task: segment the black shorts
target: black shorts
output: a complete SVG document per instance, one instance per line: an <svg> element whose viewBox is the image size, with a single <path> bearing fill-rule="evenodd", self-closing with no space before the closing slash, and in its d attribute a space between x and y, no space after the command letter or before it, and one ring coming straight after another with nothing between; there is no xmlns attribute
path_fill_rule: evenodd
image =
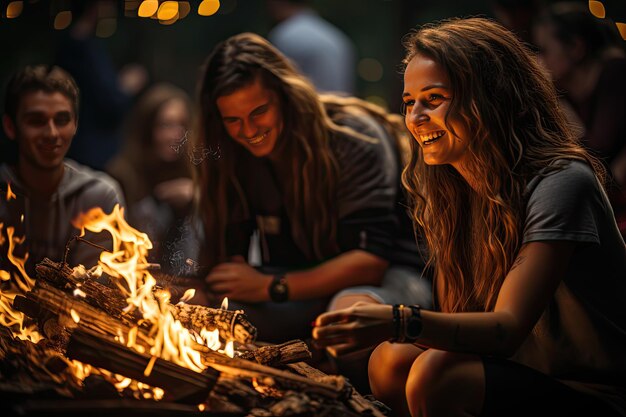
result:
<svg viewBox="0 0 626 417"><path fill-rule="evenodd" d="M483 362L485 373L486 391L482 417L587 417L591 416L606 417L620 417L621 415L608 404L590 395L576 390L547 375L515 362L499 358L483 357Z"/></svg>

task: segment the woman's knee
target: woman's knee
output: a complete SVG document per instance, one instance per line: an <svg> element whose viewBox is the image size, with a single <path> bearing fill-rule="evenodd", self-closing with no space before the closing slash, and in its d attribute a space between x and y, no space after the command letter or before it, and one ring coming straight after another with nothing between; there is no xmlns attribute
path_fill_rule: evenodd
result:
<svg viewBox="0 0 626 417"><path fill-rule="evenodd" d="M384 342L377 347L370 356L368 367L368 373L371 387L373 391L379 393L389 390L399 390L403 393L405 382L414 361L423 351L419 348L413 345L407 344L396 344L388 342Z"/></svg>
<svg viewBox="0 0 626 417"><path fill-rule="evenodd" d="M413 415L451 415L449 407L457 407L477 414L481 411L484 395L484 371L480 357L473 355L429 349L416 360L412 366L407 379L406 388L406 394L409 407ZM456 398L456 402L450 403L449 398Z"/></svg>

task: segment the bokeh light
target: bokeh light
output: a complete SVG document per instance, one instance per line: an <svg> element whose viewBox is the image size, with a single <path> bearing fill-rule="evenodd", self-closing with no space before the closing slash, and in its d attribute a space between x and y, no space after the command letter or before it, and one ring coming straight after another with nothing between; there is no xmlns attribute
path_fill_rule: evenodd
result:
<svg viewBox="0 0 626 417"><path fill-rule="evenodd" d="M363 58L358 62L357 67L357 71L360 77L367 81L374 82L380 81L383 75L384 70L382 64L377 59L371 58Z"/></svg>
<svg viewBox="0 0 626 417"><path fill-rule="evenodd" d="M590 0L589 3L589 9L590 11L595 17L600 18L605 18L606 14L605 8L602 2L600 1L596 1Z"/></svg>
<svg viewBox="0 0 626 417"><path fill-rule="evenodd" d="M103 18L98 21L95 33L97 37L102 38L107 38L113 35L117 28L117 18Z"/></svg>
<svg viewBox="0 0 626 417"><path fill-rule="evenodd" d="M143 17L152 17L157 11L159 7L159 5L158 0L144 0L139 7L138 14L138 16Z"/></svg>
<svg viewBox="0 0 626 417"><path fill-rule="evenodd" d="M57 30L61 30L65 29L71 24L72 20L72 12L67 10L63 11L60 11L56 16L54 20L53 27Z"/></svg>
<svg viewBox="0 0 626 417"><path fill-rule="evenodd" d="M179 15L179 19L182 19L186 17L189 13L191 9L190 3L187 1L183 1L179 2L179 9L178 13Z"/></svg>
<svg viewBox="0 0 626 417"><path fill-rule="evenodd" d="M6 12L6 17L9 18L16 18L21 15L21 14L23 10L23 1L13 1L7 5Z"/></svg>
<svg viewBox="0 0 626 417"><path fill-rule="evenodd" d="M210 16L216 13L220 7L220 3L219 0L202 0L198 7L198 14L202 16Z"/></svg>
<svg viewBox="0 0 626 417"><path fill-rule="evenodd" d="M164 1L160 6L157 12L157 16L160 21L168 21L177 18L179 11L179 6L177 1Z"/></svg>
<svg viewBox="0 0 626 417"><path fill-rule="evenodd" d="M622 38L622 39L626 40L626 23L617 22L615 23Z"/></svg>

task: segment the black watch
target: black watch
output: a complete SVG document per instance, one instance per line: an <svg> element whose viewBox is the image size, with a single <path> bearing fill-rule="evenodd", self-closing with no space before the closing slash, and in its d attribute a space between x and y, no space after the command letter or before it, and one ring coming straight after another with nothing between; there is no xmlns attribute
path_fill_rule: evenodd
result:
<svg viewBox="0 0 626 417"><path fill-rule="evenodd" d="M271 301L279 303L287 301L289 296L289 290L286 279L285 275L275 275L272 280L268 289L269 294Z"/></svg>
<svg viewBox="0 0 626 417"><path fill-rule="evenodd" d="M422 323L419 305L410 305L406 306L411 310L411 316L407 318L405 326L404 339L408 342L414 342L418 338L422 331Z"/></svg>

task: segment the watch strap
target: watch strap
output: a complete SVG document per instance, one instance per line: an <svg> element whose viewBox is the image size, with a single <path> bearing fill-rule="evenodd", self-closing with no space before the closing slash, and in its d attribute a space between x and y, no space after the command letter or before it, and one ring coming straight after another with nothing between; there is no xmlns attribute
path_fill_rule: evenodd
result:
<svg viewBox="0 0 626 417"><path fill-rule="evenodd" d="M289 290L287 284L286 278L284 274L277 274L273 276L273 277L268 290L270 298L273 302L284 302L288 300L289 296Z"/></svg>

